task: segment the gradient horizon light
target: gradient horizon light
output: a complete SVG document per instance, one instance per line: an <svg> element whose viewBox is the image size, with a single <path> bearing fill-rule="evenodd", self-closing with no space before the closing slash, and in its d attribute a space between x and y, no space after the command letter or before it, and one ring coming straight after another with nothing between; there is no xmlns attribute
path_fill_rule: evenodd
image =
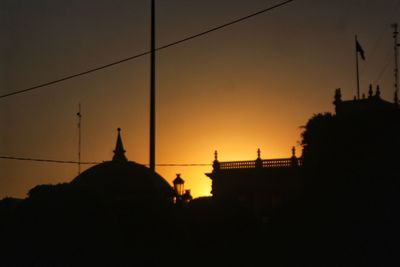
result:
<svg viewBox="0 0 400 267"><path fill-rule="evenodd" d="M371 1L335 1L299 0L281 8L230 27L161 51L157 52L156 123L156 164L210 164L210 166L182 167L156 167L156 171L171 183L179 172L194 197L210 195L212 181L204 174L213 170L214 150L218 151L220 161L245 160L256 159L259 147L263 159L290 157L292 145L296 147L297 155L301 155L300 138L301 128L314 113L333 112L333 97L335 88L342 88L343 99L352 99L355 93L355 33L365 52L366 60L360 62L360 86L362 93L366 93L371 82L375 87L379 82L383 98L392 102L393 96L392 54L393 48L391 24L399 19L400 0ZM21 157L77 160L78 135L76 113L80 102L82 106L82 161L106 161L112 158L118 127L122 128L122 135L127 159L147 165L149 156L149 57L145 56L113 67L24 94L0 99L1 118L0 155ZM0 5L1 30L6 41L0 44L3 59L0 63L0 93L4 94L79 72L149 50L149 1L63 1L15 1L5 0ZM175 1L157 1L157 46L161 46L276 4L281 1L221 1ZM0 159L0 197L25 197L28 190L39 184L52 184L68 182L75 178L78 170L76 165L4 160Z"/></svg>

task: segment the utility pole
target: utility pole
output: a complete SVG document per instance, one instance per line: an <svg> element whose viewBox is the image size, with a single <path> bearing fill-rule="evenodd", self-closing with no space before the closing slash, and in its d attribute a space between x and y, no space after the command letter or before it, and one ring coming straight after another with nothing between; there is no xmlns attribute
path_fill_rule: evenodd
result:
<svg viewBox="0 0 400 267"><path fill-rule="evenodd" d="M397 36L398 34L398 25L397 23L393 23L392 26L394 30L393 32L394 44L394 87L395 91L394 100L396 105L398 105L398 101L399 79L398 58L398 48L400 45L398 42Z"/></svg>
<svg viewBox="0 0 400 267"><path fill-rule="evenodd" d="M150 163L150 169L155 172L155 114L155 88L156 84L155 77L155 0L151 0L151 53L150 76Z"/></svg>
<svg viewBox="0 0 400 267"><path fill-rule="evenodd" d="M78 129L78 176L81 172L81 117L82 119L81 110L81 105L79 102L79 106L77 114L76 114L78 118L78 125L77 123Z"/></svg>

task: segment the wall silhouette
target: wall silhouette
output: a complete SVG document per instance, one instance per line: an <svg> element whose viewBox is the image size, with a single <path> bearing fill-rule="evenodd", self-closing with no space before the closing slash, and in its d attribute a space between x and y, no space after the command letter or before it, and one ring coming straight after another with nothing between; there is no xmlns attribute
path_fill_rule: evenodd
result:
<svg viewBox="0 0 400 267"><path fill-rule="evenodd" d="M302 190L303 185L302 168L302 159L295 156L295 151L293 147L292 152L292 157L280 159L261 159L261 150L258 150L258 156L256 160L227 162L220 162L217 157L217 152L215 152L215 159L213 163L213 172L206 174L212 180L212 193L214 201L225 202L244 207L258 217L268 220L274 210L281 207L296 198Z"/></svg>

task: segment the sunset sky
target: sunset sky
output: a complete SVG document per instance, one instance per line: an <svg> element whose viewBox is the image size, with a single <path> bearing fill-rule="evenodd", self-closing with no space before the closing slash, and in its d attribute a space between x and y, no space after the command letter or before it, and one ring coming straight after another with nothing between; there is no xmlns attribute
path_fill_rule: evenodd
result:
<svg viewBox="0 0 400 267"><path fill-rule="evenodd" d="M335 88L342 88L343 99L352 99L356 92L355 55L355 33L365 52L366 61L360 61L360 76L361 92L366 94L369 83L380 84L383 99L393 100L393 42L391 24L400 21L400 0L297 0L287 5L237 24L161 51L157 53L157 126L156 164L212 163L214 150L218 150L220 161L256 159L258 147L263 158L289 157L292 145L297 147L297 155L301 155L300 138L301 128L313 114L333 110L332 102ZM125 63L71 80L26 93L0 99L0 156L6 156L69 160L77 160L78 131L77 120L78 103L82 104L82 161L102 161L112 159L118 126L122 128L122 136L128 159L146 165L149 157L149 55ZM144 0L31 0L1 0L0 5L0 94L4 94L67 76L147 51L150 47L150 0ZM157 46L161 46L266 8L283 1L251 0L157 0ZM77 174L77 165L18 161L0 159L0 199L7 196L25 197L28 190L36 185L71 181ZM210 194L211 181L203 174L212 170L212 166L194 167L160 167L155 170L170 182L180 173L195 197Z"/></svg>

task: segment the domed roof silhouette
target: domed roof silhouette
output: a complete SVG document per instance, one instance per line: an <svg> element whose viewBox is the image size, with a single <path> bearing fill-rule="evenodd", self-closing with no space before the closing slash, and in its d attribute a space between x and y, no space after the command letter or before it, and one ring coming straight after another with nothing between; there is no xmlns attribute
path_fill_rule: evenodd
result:
<svg viewBox="0 0 400 267"><path fill-rule="evenodd" d="M105 197L130 198L146 200L169 199L173 196L173 188L161 176L143 165L127 160L123 146L119 127L116 146L112 161L107 161L92 167L88 169L76 177L70 184L80 191L98 195L104 195Z"/></svg>

